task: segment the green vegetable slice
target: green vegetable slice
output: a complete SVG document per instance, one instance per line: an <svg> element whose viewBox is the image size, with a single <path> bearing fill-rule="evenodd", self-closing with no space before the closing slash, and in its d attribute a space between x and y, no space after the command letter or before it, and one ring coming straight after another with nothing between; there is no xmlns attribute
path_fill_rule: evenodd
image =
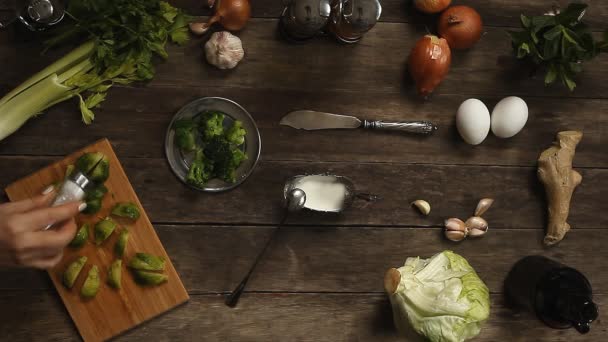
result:
<svg viewBox="0 0 608 342"><path fill-rule="evenodd" d="M87 261L89 259L85 256L81 256L67 267L63 275L63 283L67 288L71 289Z"/></svg>
<svg viewBox="0 0 608 342"><path fill-rule="evenodd" d="M108 273L108 279L107 281L110 286L114 288L119 289L121 288L122 268L122 261L123 260L119 259L113 262L110 266Z"/></svg>
<svg viewBox="0 0 608 342"><path fill-rule="evenodd" d="M137 270L160 271L164 270L165 266L165 258L163 257L156 256L146 253L136 253L135 257L132 258L128 266L133 269Z"/></svg>
<svg viewBox="0 0 608 342"><path fill-rule="evenodd" d="M103 184L95 187L91 188L86 191L86 199L102 199L108 191L107 186L106 188Z"/></svg>
<svg viewBox="0 0 608 342"><path fill-rule="evenodd" d="M113 220L109 218L106 218L99 222L95 226L95 245L101 245L111 235L117 226Z"/></svg>
<svg viewBox="0 0 608 342"><path fill-rule="evenodd" d="M114 249L116 255L120 258L123 256L126 248L129 236L129 232L127 229L123 229L120 233Z"/></svg>
<svg viewBox="0 0 608 342"><path fill-rule="evenodd" d="M143 270L133 270L134 278L137 284L147 286L154 286L162 284L168 280L168 276L164 274Z"/></svg>
<svg viewBox="0 0 608 342"><path fill-rule="evenodd" d="M140 216L140 211L137 205L131 202L122 202L115 205L111 211L112 215L129 218L133 220L137 220Z"/></svg>
<svg viewBox="0 0 608 342"><path fill-rule="evenodd" d="M79 171L86 175L90 180L94 182L101 183L105 182L109 176L109 162L107 158L103 153L99 152L92 153L86 153L83 155L76 161L75 168Z"/></svg>
<svg viewBox="0 0 608 342"><path fill-rule="evenodd" d="M100 280L98 267L95 265L93 265L90 270L84 283L81 289L81 295L86 298L90 298L94 297L97 293L99 289L100 285Z"/></svg>
<svg viewBox="0 0 608 342"><path fill-rule="evenodd" d="M70 247L75 248L81 248L85 243L88 239L89 235L89 224L84 223L80 228L73 239L69 244Z"/></svg>
<svg viewBox="0 0 608 342"><path fill-rule="evenodd" d="M86 200L87 207L82 211L83 214L90 215L94 214L100 211L102 207L102 200L100 199L89 199L91 200Z"/></svg>

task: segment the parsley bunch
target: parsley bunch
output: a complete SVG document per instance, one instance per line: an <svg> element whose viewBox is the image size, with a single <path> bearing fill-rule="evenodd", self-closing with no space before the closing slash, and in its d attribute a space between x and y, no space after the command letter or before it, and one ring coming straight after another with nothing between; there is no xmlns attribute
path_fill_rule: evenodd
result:
<svg viewBox="0 0 608 342"><path fill-rule="evenodd" d="M165 1L155 0L70 0L66 10L67 19L56 30L48 32L53 36L46 41L46 49L65 43L83 43L79 47L31 77L0 99L0 140L13 133L29 119L55 104L78 96L83 121L88 125L94 118L93 109L105 100L108 89L115 84L127 84L138 81L147 81L153 78L155 73L153 62L155 55L165 60L168 56L165 47L168 42L183 44L188 40L187 23L192 19Z"/></svg>
<svg viewBox="0 0 608 342"><path fill-rule="evenodd" d="M574 79L576 74L582 71L582 63L592 59L600 53L608 51L608 30L604 36L604 41L596 42L593 37L588 27L582 20L587 8L587 4L577 3L571 3L564 11L538 16L528 17L522 14L521 19L522 31L509 31L515 55L520 59L528 60L545 70L545 85L553 84L558 79L573 92L576 86Z"/></svg>

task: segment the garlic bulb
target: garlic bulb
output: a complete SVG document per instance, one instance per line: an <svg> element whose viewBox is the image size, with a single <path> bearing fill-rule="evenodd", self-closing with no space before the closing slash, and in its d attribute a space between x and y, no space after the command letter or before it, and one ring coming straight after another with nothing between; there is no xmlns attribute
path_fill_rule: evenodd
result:
<svg viewBox="0 0 608 342"><path fill-rule="evenodd" d="M238 37L227 31L222 31L213 33L205 45L206 58L209 63L221 69L232 69L241 61L244 56L244 52L241 41Z"/></svg>

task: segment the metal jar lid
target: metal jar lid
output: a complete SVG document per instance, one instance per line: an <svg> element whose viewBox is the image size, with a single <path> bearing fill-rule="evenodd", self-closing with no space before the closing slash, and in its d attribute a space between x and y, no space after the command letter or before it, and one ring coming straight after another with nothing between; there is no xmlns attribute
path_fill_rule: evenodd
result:
<svg viewBox="0 0 608 342"><path fill-rule="evenodd" d="M291 0L286 6L281 19L283 28L289 36L296 38L309 38L319 33L325 26L329 19L331 11L330 0Z"/></svg>
<svg viewBox="0 0 608 342"><path fill-rule="evenodd" d="M336 0L333 2L332 21L332 30L339 38L343 38L347 40L354 40L359 38L373 27L378 21L381 15L382 9L380 2L377 0Z"/></svg>

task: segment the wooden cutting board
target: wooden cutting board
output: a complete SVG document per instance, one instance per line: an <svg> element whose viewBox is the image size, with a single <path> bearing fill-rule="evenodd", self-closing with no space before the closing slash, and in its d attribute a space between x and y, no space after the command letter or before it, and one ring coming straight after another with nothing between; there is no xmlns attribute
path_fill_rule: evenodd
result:
<svg viewBox="0 0 608 342"><path fill-rule="evenodd" d="M95 215L79 215L76 219L79 226L85 222L91 224L89 240L84 247L78 250L66 248L61 262L54 268L48 272L55 286L83 339L88 342L103 341L115 336L188 300L189 296L123 170L108 140L103 139L31 175L13 183L6 188L6 192L12 202L39 195L48 185L64 178L66 168L85 152L102 152L110 159L110 175L105 184L109 191L103 199L103 209ZM99 248L92 243L92 227L97 221L109 215L110 210L116 202L134 201L140 208L142 216L135 222L126 219L114 219L119 225L128 227L130 234L123 261L122 289L116 290L106 284L108 267L115 258L113 251L118 229ZM169 281L157 287L139 287L125 265L136 252L145 252L165 257L167 261L165 273L168 275ZM99 266L101 281L100 289L95 298L85 301L80 296L80 289L92 264ZM88 256L87 264L80 274L71 291L62 285L62 275L67 265L81 255Z"/></svg>

